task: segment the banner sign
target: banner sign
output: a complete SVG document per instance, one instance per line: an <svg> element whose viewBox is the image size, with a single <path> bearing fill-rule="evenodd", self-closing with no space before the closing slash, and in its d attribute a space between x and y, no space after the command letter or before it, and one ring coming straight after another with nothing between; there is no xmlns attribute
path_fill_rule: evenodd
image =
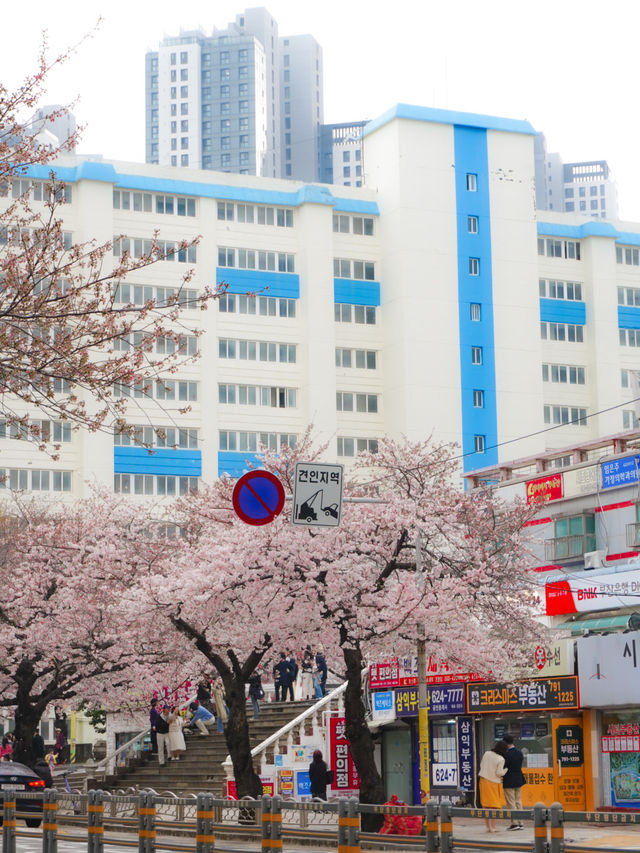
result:
<svg viewBox="0 0 640 853"><path fill-rule="evenodd" d="M331 790L338 793L348 791L359 791L359 777L349 749L349 744L345 734L346 722L345 717L330 717L329 722L330 756L329 769L334 770L334 779L331 785Z"/></svg>
<svg viewBox="0 0 640 853"><path fill-rule="evenodd" d="M427 685L427 696L429 714L441 714L452 715L465 713L465 684ZM395 691L395 712L398 717L418 717L418 687L409 687Z"/></svg>
<svg viewBox="0 0 640 853"><path fill-rule="evenodd" d="M369 671L370 688L374 690L411 686L418 686L418 673L417 656L413 657L403 658L392 657L382 662L371 665ZM433 657L428 655L427 662L427 684L434 684L453 682L479 681L487 676L482 674L465 672Z"/></svg>
<svg viewBox="0 0 640 853"><path fill-rule="evenodd" d="M619 706L640 704L640 632L631 632L580 638L577 643L578 653L578 671L580 675L581 698L583 707L598 707L605 708Z"/></svg>
<svg viewBox="0 0 640 853"><path fill-rule="evenodd" d="M561 499L563 498L563 480L561 472L551 475L527 481L526 487L527 501L529 505Z"/></svg>
<svg viewBox="0 0 640 853"><path fill-rule="evenodd" d="M372 719L377 722L391 722L396 719L396 715L394 699L394 691L379 691L371 694L372 706Z"/></svg>
<svg viewBox="0 0 640 853"><path fill-rule="evenodd" d="M534 660L535 666L538 671L537 675L542 676L570 675L574 673L574 644L572 640L568 639L563 639L553 643L545 644L539 644L534 651Z"/></svg>
<svg viewBox="0 0 640 853"><path fill-rule="evenodd" d="M462 792L474 791L474 767L475 763L474 752L474 740L473 717L462 716L457 719L458 739L458 749L459 787Z"/></svg>
<svg viewBox="0 0 640 853"><path fill-rule="evenodd" d="M602 476L602 490L610 489L638 482L639 477L638 474L640 466L640 455L636 455L610 462L605 462L601 464Z"/></svg>
<svg viewBox="0 0 640 853"><path fill-rule="evenodd" d="M631 571L612 573L608 575L587 573L565 578L558 577L554 580L549 580L545 585L546 615L563 615L633 606L640 603L640 571L636 569Z"/></svg>
<svg viewBox="0 0 640 853"><path fill-rule="evenodd" d="M619 753L623 752L640 753L640 736L619 736L615 737L611 736L601 736L601 747L603 753Z"/></svg>
<svg viewBox="0 0 640 853"><path fill-rule="evenodd" d="M299 770L295 772L296 778L296 793L298 797L311 797L310 779L308 770Z"/></svg>
<svg viewBox="0 0 640 853"><path fill-rule="evenodd" d="M579 708L577 676L566 676L550 679L539 679L513 684L489 682L467 685L468 713L490 713L514 711L526 711L534 709L574 709Z"/></svg>
<svg viewBox="0 0 640 853"><path fill-rule="evenodd" d="M556 732L556 751L557 759L561 767L581 767L584 762L583 737L581 725L558 725Z"/></svg>

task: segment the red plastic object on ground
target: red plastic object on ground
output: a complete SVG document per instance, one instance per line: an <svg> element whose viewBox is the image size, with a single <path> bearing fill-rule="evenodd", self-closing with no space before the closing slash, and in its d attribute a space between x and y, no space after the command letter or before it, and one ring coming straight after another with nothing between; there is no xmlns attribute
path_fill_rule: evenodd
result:
<svg viewBox="0 0 640 853"><path fill-rule="evenodd" d="M420 835L422 831L422 817L419 815L385 815L383 827L380 829L379 834L408 835ZM396 806L404 806L409 805L402 801L394 794L388 802L383 805Z"/></svg>

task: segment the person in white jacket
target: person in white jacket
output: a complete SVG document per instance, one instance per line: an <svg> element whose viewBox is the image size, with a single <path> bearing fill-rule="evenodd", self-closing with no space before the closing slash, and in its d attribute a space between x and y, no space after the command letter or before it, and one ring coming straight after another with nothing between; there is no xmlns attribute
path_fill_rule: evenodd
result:
<svg viewBox="0 0 640 853"><path fill-rule="evenodd" d="M486 751L482 757L479 772L479 789L481 806L486 809L502 809L506 804L502 782L502 779L506 772L505 759L507 747L504 742L500 741L495 743L491 750ZM497 832L497 827L494 819L485 818L487 832Z"/></svg>

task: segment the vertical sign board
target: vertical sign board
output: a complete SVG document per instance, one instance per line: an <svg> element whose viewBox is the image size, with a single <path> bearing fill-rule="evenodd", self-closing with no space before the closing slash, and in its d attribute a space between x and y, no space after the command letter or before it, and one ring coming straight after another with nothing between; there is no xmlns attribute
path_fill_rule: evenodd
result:
<svg viewBox="0 0 640 853"><path fill-rule="evenodd" d="M359 777L349 749L349 743L345 735L346 721L344 717L331 717L329 723L330 756L329 769L334 770L334 777L331 787L333 793L355 792L359 790Z"/></svg>
<svg viewBox="0 0 640 853"><path fill-rule="evenodd" d="M469 792L475 789L474 773L475 767L473 717L462 716L457 719L458 749L459 787L462 792Z"/></svg>
<svg viewBox="0 0 640 853"><path fill-rule="evenodd" d="M343 485L343 464L323 464L298 462L295 467L292 514L291 515L291 524L304 526L339 527L341 514Z"/></svg>

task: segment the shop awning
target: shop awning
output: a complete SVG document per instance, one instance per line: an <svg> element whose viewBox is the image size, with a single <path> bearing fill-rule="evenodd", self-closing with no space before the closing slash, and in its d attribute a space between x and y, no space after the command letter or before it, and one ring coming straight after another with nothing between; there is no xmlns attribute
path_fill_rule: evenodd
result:
<svg viewBox="0 0 640 853"><path fill-rule="evenodd" d="M629 623L630 613L620 615L588 619L578 621L574 620L567 621L554 626L554 630L569 630L574 635L581 635L584 631L588 630L593 632L598 631L608 631L623 630L627 628Z"/></svg>

